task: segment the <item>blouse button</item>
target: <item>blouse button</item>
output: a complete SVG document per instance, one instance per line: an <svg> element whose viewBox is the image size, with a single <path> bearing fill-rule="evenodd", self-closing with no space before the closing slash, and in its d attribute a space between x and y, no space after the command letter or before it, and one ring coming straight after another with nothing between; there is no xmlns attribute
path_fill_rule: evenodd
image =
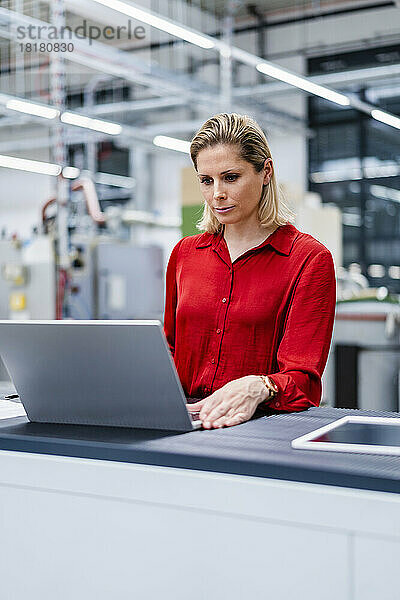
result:
<svg viewBox="0 0 400 600"><path fill-rule="evenodd" d="M223 303L226 303L227 301L228 300L224 297L222 300Z"/></svg>
<svg viewBox="0 0 400 600"><path fill-rule="evenodd" d="M280 406L280 402L276 402L275 405L275 407L279 408Z"/></svg>
<svg viewBox="0 0 400 600"><path fill-rule="evenodd" d="M221 333L221 329L218 328L216 331L217 334L220 334Z"/></svg>
<svg viewBox="0 0 400 600"><path fill-rule="evenodd" d="M213 357L211 360L212 365L213 364L215 363L215 359Z"/></svg>

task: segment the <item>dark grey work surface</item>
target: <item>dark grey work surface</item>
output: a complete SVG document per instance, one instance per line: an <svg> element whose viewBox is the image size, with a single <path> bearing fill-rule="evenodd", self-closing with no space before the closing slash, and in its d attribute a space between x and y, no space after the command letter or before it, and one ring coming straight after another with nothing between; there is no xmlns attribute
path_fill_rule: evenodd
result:
<svg viewBox="0 0 400 600"><path fill-rule="evenodd" d="M264 416L235 427L216 430L205 430L183 433L68 425L49 425L29 423L24 416L0 421L0 449L153 465L183 468L242 475L400 493L400 457L330 452L293 450L290 445L291 440L348 414L400 417L398 413L390 413L324 408L311 408L307 412Z"/></svg>

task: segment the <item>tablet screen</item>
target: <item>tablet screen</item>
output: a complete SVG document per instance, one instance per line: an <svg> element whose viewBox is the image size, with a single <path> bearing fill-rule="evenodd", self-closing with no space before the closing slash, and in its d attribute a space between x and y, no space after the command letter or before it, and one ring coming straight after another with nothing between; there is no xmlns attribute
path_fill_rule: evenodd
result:
<svg viewBox="0 0 400 600"><path fill-rule="evenodd" d="M368 423L346 422L322 434L317 436L310 440L312 442L322 442L355 444L400 447L400 425L392 425L385 423Z"/></svg>

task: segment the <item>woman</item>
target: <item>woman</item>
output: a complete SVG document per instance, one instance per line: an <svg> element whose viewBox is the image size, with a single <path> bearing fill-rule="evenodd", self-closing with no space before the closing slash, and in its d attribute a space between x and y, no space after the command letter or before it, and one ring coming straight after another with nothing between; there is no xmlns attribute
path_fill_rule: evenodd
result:
<svg viewBox="0 0 400 600"><path fill-rule="evenodd" d="M321 397L321 377L327 360L334 320L336 285L333 261L330 252L312 236L299 232L289 221L291 214L279 199L272 159L266 138L256 122L248 117L235 114L220 114L208 120L193 138L190 151L205 202L203 216L198 226L205 233L181 239L172 251L167 270L164 329L186 396L201 399L188 409L199 411L204 429L230 426L249 420L257 409L268 406L276 411L300 411L319 404Z"/></svg>

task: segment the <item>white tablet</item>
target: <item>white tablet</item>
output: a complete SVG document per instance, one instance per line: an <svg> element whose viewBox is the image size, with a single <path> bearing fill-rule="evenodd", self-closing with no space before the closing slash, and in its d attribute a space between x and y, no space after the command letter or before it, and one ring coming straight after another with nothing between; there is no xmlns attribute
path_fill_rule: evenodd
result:
<svg viewBox="0 0 400 600"><path fill-rule="evenodd" d="M293 448L305 450L316 450L361 453L400 455L400 418L394 417L346 416L329 424L293 440L291 444Z"/></svg>

